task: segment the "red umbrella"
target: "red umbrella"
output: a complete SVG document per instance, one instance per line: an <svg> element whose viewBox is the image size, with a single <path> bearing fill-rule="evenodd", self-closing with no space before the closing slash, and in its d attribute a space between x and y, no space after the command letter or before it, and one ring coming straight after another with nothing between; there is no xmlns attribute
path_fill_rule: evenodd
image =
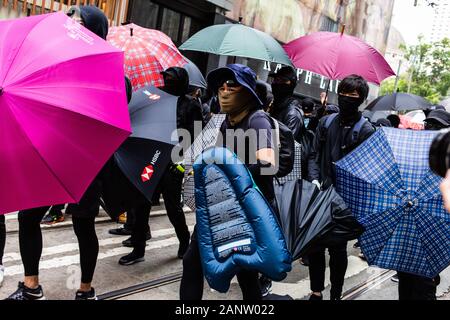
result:
<svg viewBox="0 0 450 320"><path fill-rule="evenodd" d="M134 91L149 85L153 85L158 87L164 85L163 78L160 73L170 67L183 67L187 62L169 37L162 32L155 30L144 28L134 24L129 24L124 26L114 27L110 29L107 39L111 44L125 52L125 73L131 81Z"/></svg>
<svg viewBox="0 0 450 320"><path fill-rule="evenodd" d="M379 85L382 80L395 74L384 58L377 50L358 38L343 33L323 32L318 32L305 36L301 37L286 44L284 48L295 67L311 71L327 77L333 80L342 79L351 74L358 74L368 81Z"/></svg>

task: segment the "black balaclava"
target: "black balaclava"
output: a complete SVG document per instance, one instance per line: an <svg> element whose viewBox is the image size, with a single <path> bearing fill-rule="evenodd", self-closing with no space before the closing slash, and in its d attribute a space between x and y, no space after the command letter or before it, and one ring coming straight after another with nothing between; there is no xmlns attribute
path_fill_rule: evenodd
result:
<svg viewBox="0 0 450 320"><path fill-rule="evenodd" d="M296 73L293 68L289 67L282 67L276 74L272 74L271 77L281 76L291 81L291 84L277 83L272 83L271 88L272 86L272 92L274 99L274 103L277 104L283 102L287 98L293 96L294 90L296 86L297 82L297 78Z"/></svg>
<svg viewBox="0 0 450 320"><path fill-rule="evenodd" d="M83 21L85 27L100 37L106 40L108 32L108 20L104 13L97 7L88 5L90 6L79 6L80 14Z"/></svg>
<svg viewBox="0 0 450 320"><path fill-rule="evenodd" d="M176 67L172 67L163 72L162 72L164 79L164 85L161 89L170 94L177 96L181 96L187 94L189 91L189 76L187 72L184 68ZM168 79L166 75L170 75L173 79Z"/></svg>
<svg viewBox="0 0 450 320"><path fill-rule="evenodd" d="M361 116L358 110L359 106L364 102L365 98L363 97L357 97L359 98L344 96L339 94L338 97L338 101L341 121L344 123L350 123L359 120L360 116Z"/></svg>
<svg viewBox="0 0 450 320"><path fill-rule="evenodd" d="M295 86L291 84L284 84L272 83L272 95L273 93L275 103L281 102L287 98L292 96L294 91Z"/></svg>

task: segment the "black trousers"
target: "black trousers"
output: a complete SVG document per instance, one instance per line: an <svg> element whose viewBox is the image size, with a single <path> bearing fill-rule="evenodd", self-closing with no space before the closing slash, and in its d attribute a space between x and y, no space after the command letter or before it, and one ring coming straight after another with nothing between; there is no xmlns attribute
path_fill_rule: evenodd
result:
<svg viewBox="0 0 450 320"><path fill-rule="evenodd" d="M180 288L180 300L202 300L203 292L204 279L197 237L196 229L194 229L188 251L185 253L183 260L183 273ZM243 296L243 300L261 300L262 298L258 278L258 271L242 270L237 275L238 282L242 291Z"/></svg>
<svg viewBox="0 0 450 320"><path fill-rule="evenodd" d="M0 215L0 265L4 264L3 263L3 258L6 241L6 234L5 217L4 215Z"/></svg>
<svg viewBox="0 0 450 320"><path fill-rule="evenodd" d="M127 223L128 221L128 214L130 213L133 218L133 222L131 226L132 234L131 239L135 253L142 256L145 254L146 239L146 235L150 230L149 223L149 216L151 208L151 203L145 200L138 204L132 209L127 212Z"/></svg>
<svg viewBox="0 0 450 320"><path fill-rule="evenodd" d="M178 240L184 243L189 242L190 234L187 226L181 197L182 191L182 187L183 173L175 172L167 168L159 184L158 189L161 193L163 197L165 206L169 220L174 227Z"/></svg>
<svg viewBox="0 0 450 320"><path fill-rule="evenodd" d="M347 250L346 252L347 242L341 245L327 248L331 259L329 261L330 271L331 293L331 298L339 298L342 293L346 270L348 265ZM309 264L309 269L311 290L314 292L320 292L324 290L326 264L325 257L325 248L319 248L308 254Z"/></svg>
<svg viewBox="0 0 450 320"><path fill-rule="evenodd" d="M407 273L402 272L398 272L399 283L398 284L399 300L436 300L436 288L437 284L436 282L437 278L433 279Z"/></svg>
<svg viewBox="0 0 450 320"><path fill-rule="evenodd" d="M181 199L183 174L178 173L167 169L160 181L156 191L162 193L168 217L175 230L178 240L182 243L189 243L190 234L186 222L183 206ZM145 199L141 199L130 212L131 212L134 220L132 227L132 240L134 245L134 249L137 254L143 255L145 251L146 235L150 230L148 223L151 207L151 203Z"/></svg>
<svg viewBox="0 0 450 320"><path fill-rule="evenodd" d="M39 262L41 257L43 245L42 244L42 234L40 224L41 221L50 207L49 206L20 211L18 215L19 227L19 243L21 256L25 272L25 276L37 276L39 273ZM98 239L95 230L95 216L90 217L86 216L80 217L72 216L73 228L78 240L80 254L81 282L86 283L92 282L93 276L95 269L99 248Z"/></svg>
<svg viewBox="0 0 450 320"><path fill-rule="evenodd" d="M86 283L92 282L97 260L99 248L98 240L95 230L95 217L99 212L101 184L99 180L95 179L88 188L78 204L69 204L66 210L72 214L73 228L78 240L80 256L81 278L81 282ZM37 276L39 273L39 262L42 252L42 236L40 223L45 214L50 208L50 206L43 207L20 211L18 215L19 227L19 243L21 256L25 271L25 276Z"/></svg>

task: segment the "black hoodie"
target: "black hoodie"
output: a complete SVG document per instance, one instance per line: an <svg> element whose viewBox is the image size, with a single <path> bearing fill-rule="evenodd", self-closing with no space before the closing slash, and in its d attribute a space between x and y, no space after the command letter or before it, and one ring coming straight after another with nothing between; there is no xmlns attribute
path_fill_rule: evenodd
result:
<svg viewBox="0 0 450 320"><path fill-rule="evenodd" d="M191 136L191 142L192 144L195 137L194 126L194 121L199 121L203 123L203 117L202 108L199 101L187 95L189 88L189 76L187 72L184 68L176 67L172 67L161 73L164 74L170 74L173 78L170 82L165 80L165 86L160 88L171 95L179 96L177 106L177 128L181 129L185 129L189 131Z"/></svg>
<svg viewBox="0 0 450 320"><path fill-rule="evenodd" d="M100 9L95 6L79 6L81 17L84 23L85 27L100 37L106 40L108 32L108 21L105 15Z"/></svg>

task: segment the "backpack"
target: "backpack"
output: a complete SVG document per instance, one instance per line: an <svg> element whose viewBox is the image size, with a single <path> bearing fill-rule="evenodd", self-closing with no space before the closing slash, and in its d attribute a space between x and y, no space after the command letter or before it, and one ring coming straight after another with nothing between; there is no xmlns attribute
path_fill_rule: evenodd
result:
<svg viewBox="0 0 450 320"><path fill-rule="evenodd" d="M274 175L277 177L283 177L289 174L293 170L295 157L295 141L291 130L285 125L272 117L269 116L271 122L272 128L275 132L275 142L277 146L278 156L276 159L277 163L276 164L278 168L277 173ZM255 112L249 117L248 121L249 123L257 112Z"/></svg>
<svg viewBox="0 0 450 320"><path fill-rule="evenodd" d="M356 144L358 141L359 134L364 124L369 120L365 119L367 118L361 117L359 121L355 123L352 129L351 144L352 145ZM330 115L329 115L325 122L324 127L327 131L336 117L337 117L338 113L334 113Z"/></svg>

